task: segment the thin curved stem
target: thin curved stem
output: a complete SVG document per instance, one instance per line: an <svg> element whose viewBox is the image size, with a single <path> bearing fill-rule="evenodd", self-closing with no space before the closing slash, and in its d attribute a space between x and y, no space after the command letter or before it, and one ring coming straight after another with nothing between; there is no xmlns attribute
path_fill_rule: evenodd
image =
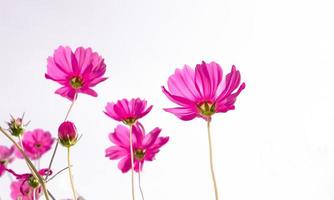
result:
<svg viewBox="0 0 334 200"><path fill-rule="evenodd" d="M138 178L138 182L140 191L141 192L142 200L144 200L144 195L141 185L141 178L140 174L141 168L141 162L139 162Z"/></svg>
<svg viewBox="0 0 334 200"><path fill-rule="evenodd" d="M64 168L63 169L59 171L47 180L46 182L48 182L55 178L55 177L64 171L68 169L68 167ZM71 165L71 167L72 167L72 166Z"/></svg>
<svg viewBox="0 0 334 200"><path fill-rule="evenodd" d="M210 124L211 120L208 120L207 124L208 134L209 150L210 162L210 166L212 178L215 194L215 198L216 200L220 199L218 197L218 192L216 180L214 171L213 160L212 150L211 135Z"/></svg>
<svg viewBox="0 0 334 200"><path fill-rule="evenodd" d="M28 166L29 166L32 171L32 173L38 180L41 185L43 192L45 196L46 200L50 200L49 197L47 190L46 184L45 184L44 180L38 172L34 165L33 164L22 149L18 143L5 131L0 127L0 131L13 143L23 156L26 161Z"/></svg>
<svg viewBox="0 0 334 200"><path fill-rule="evenodd" d="M51 169L56 153L59 145L59 140L57 140L52 156L50 161L49 164L48 168ZM74 99L71 104L66 114L64 121L66 121L72 109L77 98L78 94L76 93L74 97ZM49 176L49 174L47 174L46 179L47 180Z"/></svg>
<svg viewBox="0 0 334 200"><path fill-rule="evenodd" d="M75 200L77 200L76 191L74 185L73 177L71 168L70 155L70 147L67 148L68 152L67 150L68 155L67 157L68 165L68 169L70 182L73 195L74 199Z"/></svg>
<svg viewBox="0 0 334 200"><path fill-rule="evenodd" d="M133 144L132 131L132 127L133 125L128 126L130 127L130 131L129 135L130 139L130 148L131 164L131 178L132 194L132 200L135 200L134 187L134 159Z"/></svg>
<svg viewBox="0 0 334 200"><path fill-rule="evenodd" d="M77 94L76 92L73 100L66 114L64 121L66 121L72 109L77 98Z"/></svg>

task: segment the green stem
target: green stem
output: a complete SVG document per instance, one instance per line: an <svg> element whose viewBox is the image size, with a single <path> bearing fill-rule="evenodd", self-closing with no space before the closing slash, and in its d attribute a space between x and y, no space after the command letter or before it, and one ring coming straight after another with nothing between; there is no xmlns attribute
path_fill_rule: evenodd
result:
<svg viewBox="0 0 334 200"><path fill-rule="evenodd" d="M213 183L214 187L215 194L215 198L216 200L220 199L218 197L218 192L216 180L214 171L213 162L212 148L211 137L210 124L211 120L208 120L207 124L208 134L209 150L210 162L210 166L212 178Z"/></svg>
<svg viewBox="0 0 334 200"><path fill-rule="evenodd" d="M49 198L49 194L48 194L46 185L43 178L41 176L38 172L34 165L33 164L24 152L18 143L5 131L0 127L0 131L13 143L23 156L25 160L27 163L28 167L32 170L33 174L38 180L41 185L43 192L45 196L46 200L50 200Z"/></svg>
<svg viewBox="0 0 334 200"><path fill-rule="evenodd" d="M130 148L131 164L131 178L132 194L132 200L135 200L134 187L134 159L133 144L132 131L132 127L133 125L128 126L130 127L130 131L129 136L130 134L129 138L130 136Z"/></svg>
<svg viewBox="0 0 334 200"><path fill-rule="evenodd" d="M56 153L59 145L59 141L58 138L52 155L50 162L49 161L49 165L48 168L51 169ZM71 104L66 114L64 121L66 121L72 109L77 98L77 94L78 95L76 92L74 99ZM49 174L46 176L46 180L48 180Z"/></svg>
<svg viewBox="0 0 334 200"><path fill-rule="evenodd" d="M69 177L71 186L74 199L75 200L77 200L76 191L74 185L73 177L72 172L70 158L70 147L68 147L67 149L68 157L67 155L68 167Z"/></svg>

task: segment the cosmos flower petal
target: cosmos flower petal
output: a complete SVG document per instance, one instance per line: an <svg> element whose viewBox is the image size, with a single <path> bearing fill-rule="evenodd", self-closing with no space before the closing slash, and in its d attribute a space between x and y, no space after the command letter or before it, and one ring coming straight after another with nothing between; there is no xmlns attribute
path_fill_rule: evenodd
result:
<svg viewBox="0 0 334 200"><path fill-rule="evenodd" d="M117 146L113 146L106 149L106 157L109 157L109 159L113 160L122 158L123 157L128 155L129 154L128 150L122 147Z"/></svg>
<svg viewBox="0 0 334 200"><path fill-rule="evenodd" d="M106 107L105 105L105 109L104 113L108 116L116 120L116 121L120 121L123 119L115 112L114 108L115 104L113 103L107 103Z"/></svg>
<svg viewBox="0 0 334 200"><path fill-rule="evenodd" d="M109 138L111 142L115 143L117 145L125 147L129 147L129 130L126 126L120 125L118 125L115 129L113 133L109 134Z"/></svg>
<svg viewBox="0 0 334 200"><path fill-rule="evenodd" d="M176 108L165 108L164 110L173 114L177 116L179 119L187 121L194 119L197 115L197 111L196 110L192 108L182 107L178 107Z"/></svg>
<svg viewBox="0 0 334 200"><path fill-rule="evenodd" d="M74 89L66 87L62 87L58 89L55 92L55 93L60 95L70 100L71 101L73 101L74 100L76 91Z"/></svg>
<svg viewBox="0 0 334 200"><path fill-rule="evenodd" d="M118 164L118 168L124 173L128 172L130 170L131 166L131 160L129 155L120 160L120 162Z"/></svg>
<svg viewBox="0 0 334 200"><path fill-rule="evenodd" d="M216 63L212 62L208 64L203 61L202 64L198 64L196 67L195 72L195 85L198 90L201 94L202 98L207 99L211 99L214 97L218 87L222 80L222 70L220 66Z"/></svg>
<svg viewBox="0 0 334 200"><path fill-rule="evenodd" d="M245 83L242 83L239 88L238 91L232 94L227 97L222 101L217 102L217 112L226 112L230 110L234 110L235 107L234 104L235 103L238 96L245 87L246 86Z"/></svg>
<svg viewBox="0 0 334 200"><path fill-rule="evenodd" d="M162 90L163 92L168 98L169 99L175 103L181 106L194 106L195 104L194 102L190 100L180 96L173 95L169 92L166 90L164 86L162 86Z"/></svg>
<svg viewBox="0 0 334 200"><path fill-rule="evenodd" d="M194 83L195 73L193 69L192 69L187 65L185 65L183 69L176 69L174 75L170 76L167 83L169 91L176 96L180 96L184 97L193 101L196 101L200 96L197 89L196 88Z"/></svg>
<svg viewBox="0 0 334 200"><path fill-rule="evenodd" d="M87 94L94 97L97 97L99 95L95 92L96 91L90 88L86 88L88 89L80 89L79 91L82 93Z"/></svg>
<svg viewBox="0 0 334 200"><path fill-rule="evenodd" d="M146 135L143 141L143 147L149 147L155 143L157 138L158 138L159 134L160 134L161 130L160 128L156 128L154 129L149 133Z"/></svg>

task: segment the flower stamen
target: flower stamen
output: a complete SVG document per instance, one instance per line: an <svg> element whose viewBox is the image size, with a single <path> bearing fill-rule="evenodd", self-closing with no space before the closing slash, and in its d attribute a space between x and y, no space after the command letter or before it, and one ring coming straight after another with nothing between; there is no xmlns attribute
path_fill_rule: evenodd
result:
<svg viewBox="0 0 334 200"><path fill-rule="evenodd" d="M134 156L136 160L143 160L143 159L145 155L145 151L142 149L136 149L134 152Z"/></svg>
<svg viewBox="0 0 334 200"><path fill-rule="evenodd" d="M201 114L202 115L206 117L210 117L211 116L216 112L215 107L216 106L212 103L208 102L206 102L199 104L199 106L198 107Z"/></svg>
<svg viewBox="0 0 334 200"><path fill-rule="evenodd" d="M71 78L70 82L71 86L75 89L78 89L82 87L83 85L83 81L81 77L77 76L76 76L72 78Z"/></svg>

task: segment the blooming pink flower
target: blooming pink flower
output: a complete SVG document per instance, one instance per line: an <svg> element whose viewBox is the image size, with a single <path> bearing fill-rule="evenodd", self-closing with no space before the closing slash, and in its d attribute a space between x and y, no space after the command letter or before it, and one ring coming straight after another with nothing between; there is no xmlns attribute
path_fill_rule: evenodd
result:
<svg viewBox="0 0 334 200"><path fill-rule="evenodd" d="M245 87L245 83L240 84L240 73L233 65L231 71L223 80L223 73L221 67L216 62L206 63L203 60L202 64L198 64L194 70L187 65L185 65L183 69L176 69L174 74L169 77L168 82L168 87L169 91L162 87L163 93L172 101L180 106L180 107L164 109L166 111L172 113L182 120L191 120L196 117L200 117L209 120L214 113L226 112L235 108L234 104L238 95Z"/></svg>
<svg viewBox="0 0 334 200"><path fill-rule="evenodd" d="M11 198L14 200L19 200L17 199L24 200L33 200L35 199L34 196L34 188L29 185L28 181L22 179L18 179L20 180L13 181L10 186L11 192ZM39 188L36 188L35 190L37 190L37 199L39 199L41 192L40 186Z"/></svg>
<svg viewBox="0 0 334 200"><path fill-rule="evenodd" d="M5 146L1 145L0 146L0 176L2 176L8 163L11 163L14 159L14 150L15 150L14 146L12 146L9 148Z"/></svg>
<svg viewBox="0 0 334 200"><path fill-rule="evenodd" d="M36 160L41 158L41 156L51 149L54 140L52 137L50 132L42 130L43 129L36 129L32 131L27 131L24 133L22 142L24 151L30 159ZM20 152L18 150L15 152L17 157L22 158L23 158Z"/></svg>
<svg viewBox="0 0 334 200"><path fill-rule="evenodd" d="M153 129L150 133L146 134L143 127L139 122L132 127L133 140L134 162L134 169L136 172L141 171L144 161L152 161L157 153L159 152L160 148L168 142L169 137L158 137L162 129L158 128ZM106 157L112 160L121 159L117 167L125 174L131 167L131 162L129 134L129 128L123 125L119 125L115 128L114 132L109 134L109 138L111 142L115 144L115 146L112 146L106 149Z"/></svg>
<svg viewBox="0 0 334 200"><path fill-rule="evenodd" d="M90 88L107 79L108 78L102 77L106 70L106 66L104 62L104 59L95 52L94 53L90 47L86 49L82 47L77 48L74 53L69 47L60 46L59 48L55 50L53 57L48 58L47 72L44 76L48 79L54 80L63 86L54 92L73 101L77 93L84 93L96 97L97 93Z"/></svg>
<svg viewBox="0 0 334 200"><path fill-rule="evenodd" d="M107 104L105 108L106 109L105 114L106 114L113 119L117 121L121 121L126 124L130 125L134 124L137 120L143 117L150 112L153 106L152 105L147 108L146 109L147 104L146 100L142 100L139 98L134 99L134 98L129 101L126 99L118 100L116 104L112 102Z"/></svg>

